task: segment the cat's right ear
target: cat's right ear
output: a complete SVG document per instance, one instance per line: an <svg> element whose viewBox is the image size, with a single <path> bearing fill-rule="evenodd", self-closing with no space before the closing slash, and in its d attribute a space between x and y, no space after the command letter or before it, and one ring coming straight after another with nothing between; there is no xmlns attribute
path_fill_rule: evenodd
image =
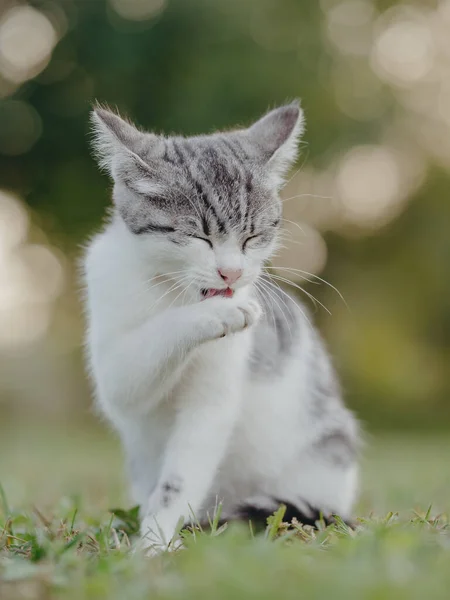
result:
<svg viewBox="0 0 450 600"><path fill-rule="evenodd" d="M247 131L248 138L258 150L263 161L277 186L281 186L288 170L295 161L297 156L299 139L304 129L304 117L299 100L272 110L251 126Z"/></svg>
<svg viewBox="0 0 450 600"><path fill-rule="evenodd" d="M143 150L151 146L151 138L156 136L139 131L135 126L125 120L117 114L108 109L101 106L96 106L91 113L91 120L93 131L93 148L100 166L104 169L114 178L120 175L123 170L121 165L132 163L138 168L149 169L149 164L142 158Z"/></svg>

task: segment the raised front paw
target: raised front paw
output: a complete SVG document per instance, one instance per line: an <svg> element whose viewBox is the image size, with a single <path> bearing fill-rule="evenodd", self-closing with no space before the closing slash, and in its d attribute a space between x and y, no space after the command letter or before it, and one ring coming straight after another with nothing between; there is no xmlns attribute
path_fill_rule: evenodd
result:
<svg viewBox="0 0 450 600"><path fill-rule="evenodd" d="M242 331L256 323L262 313L260 306L255 300L248 300L234 301L220 298L205 301L205 305L209 303L207 315L208 324L210 329L210 339L217 339L235 333Z"/></svg>

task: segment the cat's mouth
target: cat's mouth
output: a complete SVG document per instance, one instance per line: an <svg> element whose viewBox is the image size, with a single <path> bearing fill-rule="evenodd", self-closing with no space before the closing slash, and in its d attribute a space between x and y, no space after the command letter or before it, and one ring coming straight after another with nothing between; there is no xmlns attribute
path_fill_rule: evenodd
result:
<svg viewBox="0 0 450 600"><path fill-rule="evenodd" d="M228 298L234 297L233 296L234 292L231 288L215 289L212 288L208 289L202 289L201 292L202 298L205 299L210 298L216 296L222 296Z"/></svg>

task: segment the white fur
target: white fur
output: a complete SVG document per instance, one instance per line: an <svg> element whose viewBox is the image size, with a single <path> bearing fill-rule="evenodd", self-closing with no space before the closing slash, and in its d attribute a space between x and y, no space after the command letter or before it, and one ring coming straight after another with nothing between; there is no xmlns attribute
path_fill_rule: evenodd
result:
<svg viewBox="0 0 450 600"><path fill-rule="evenodd" d="M188 518L192 509L198 518L214 508L217 496L224 501L224 515L236 502L264 493L295 503L299 496L311 504L348 516L356 491L356 466L343 472L325 461L321 462L309 457L308 449L324 428L324 424L312 422L308 414L308 379L305 372L306 359L311 351L310 327L305 319L298 352L282 379L251 380L247 373L251 326L259 317L259 308L251 296L251 286L240 287L232 299L214 298L203 301L180 293L180 287L169 292L172 282L160 276L162 263L169 273L163 242L153 241L151 251L158 260L150 261L140 239L129 232L120 219L116 219L90 244L85 263L89 328L87 341L90 365L100 407L120 433L129 458L139 472L133 479L133 497L144 509L142 532L148 547L170 542L180 517ZM179 480L180 492L167 508L163 504L163 483ZM199 243L196 247L195 263L208 271L210 252ZM172 258L171 267L182 266ZM223 255L235 257L229 248Z"/></svg>

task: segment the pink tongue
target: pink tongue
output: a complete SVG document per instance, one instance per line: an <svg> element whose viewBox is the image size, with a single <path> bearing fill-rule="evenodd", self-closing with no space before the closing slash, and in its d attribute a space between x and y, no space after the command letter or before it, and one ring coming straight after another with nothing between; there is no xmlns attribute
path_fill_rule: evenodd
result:
<svg viewBox="0 0 450 600"><path fill-rule="evenodd" d="M207 290L205 295L204 296L205 299L210 298L216 296L232 297L233 295L233 290L229 288L225 288L227 289L209 289Z"/></svg>

